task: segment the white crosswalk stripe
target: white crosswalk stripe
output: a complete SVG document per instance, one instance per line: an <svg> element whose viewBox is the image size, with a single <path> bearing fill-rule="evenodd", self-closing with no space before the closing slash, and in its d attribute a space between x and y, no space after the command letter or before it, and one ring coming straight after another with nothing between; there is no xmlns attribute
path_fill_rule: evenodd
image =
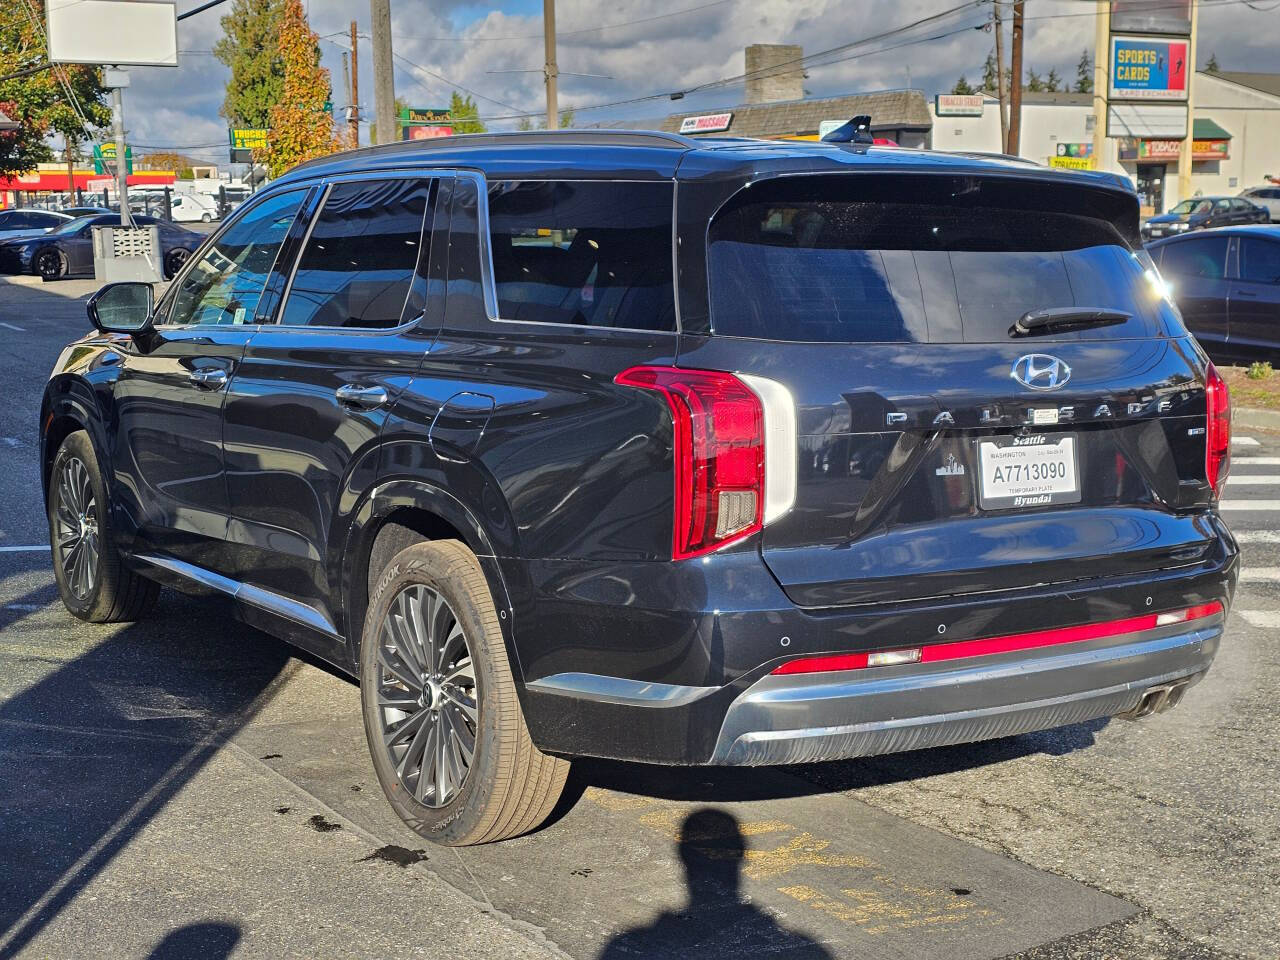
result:
<svg viewBox="0 0 1280 960"><path fill-rule="evenodd" d="M1239 475L1234 473L1228 477L1228 485L1235 486L1271 486L1280 485L1280 475L1269 474L1265 475L1251 475L1245 474Z"/></svg>
<svg viewBox="0 0 1280 960"><path fill-rule="evenodd" d="M1260 446L1260 442L1254 438L1246 436L1237 436L1232 439L1233 445L1242 446Z"/></svg>
<svg viewBox="0 0 1280 960"><path fill-rule="evenodd" d="M1248 624L1258 627L1268 629L1275 629L1280 628L1280 611L1237 610L1232 612L1238 613Z"/></svg>
<svg viewBox="0 0 1280 960"><path fill-rule="evenodd" d="M1240 457L1233 457L1232 462L1233 468L1239 466L1280 466L1280 457L1257 457L1244 456Z"/></svg>
<svg viewBox="0 0 1280 960"><path fill-rule="evenodd" d="M1239 579L1240 583L1280 583L1280 567L1252 567L1246 566L1242 569Z"/></svg>
<svg viewBox="0 0 1280 960"><path fill-rule="evenodd" d="M1223 511L1247 511L1270 512L1280 511L1280 500L1271 499L1259 500L1232 498L1220 502L1219 509Z"/></svg>
<svg viewBox="0 0 1280 960"><path fill-rule="evenodd" d="M1233 530L1233 535L1240 544L1280 543L1280 530L1274 529L1247 529L1243 530Z"/></svg>

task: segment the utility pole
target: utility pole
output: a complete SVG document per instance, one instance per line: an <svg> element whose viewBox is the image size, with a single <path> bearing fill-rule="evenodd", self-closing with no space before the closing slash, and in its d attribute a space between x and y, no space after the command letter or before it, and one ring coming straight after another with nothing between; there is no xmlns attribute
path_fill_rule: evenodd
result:
<svg viewBox="0 0 1280 960"><path fill-rule="evenodd" d="M64 137L66 148L66 155L68 179L68 206L76 206L75 195L74 168L74 156L75 140L69 135Z"/></svg>
<svg viewBox="0 0 1280 960"><path fill-rule="evenodd" d="M1192 196L1192 173L1194 138L1194 88L1197 59L1198 2L1191 0L1191 32L1188 45L1187 82L1187 125L1186 134L1179 154L1178 171L1178 201L1186 200Z"/></svg>
<svg viewBox="0 0 1280 960"><path fill-rule="evenodd" d="M358 84L358 73L357 21L352 20L350 24L350 38L351 50L350 54L351 66L351 81L349 89L352 109L348 116L349 128L353 146L359 147L359 118L360 114Z"/></svg>
<svg viewBox="0 0 1280 960"><path fill-rule="evenodd" d="M127 147L125 137L122 90L129 85L129 76L127 72L116 67L107 67L103 73L104 86L111 87L113 102L114 136L116 147L115 167L120 214L121 226L127 228L134 226L128 202L127 187Z"/></svg>
<svg viewBox="0 0 1280 960"><path fill-rule="evenodd" d="M999 108L1001 135L1001 153L1007 153L1009 140L1006 79L1004 64L1003 24L1002 9L1002 0L995 0L994 10L995 45L997 65L997 90L999 102Z"/></svg>
<svg viewBox="0 0 1280 960"><path fill-rule="evenodd" d="M390 0L371 0L372 38L374 78L375 110L378 144L394 143L399 137L399 127L395 104L390 9Z"/></svg>
<svg viewBox="0 0 1280 960"><path fill-rule="evenodd" d="M343 110L348 122L348 137L350 140L350 133L349 124L353 108L351 102L350 64L349 63L350 54L344 50L341 55L342 63L342 71L343 95L346 101L343 105ZM353 140L350 144L354 147L356 145Z"/></svg>
<svg viewBox="0 0 1280 960"><path fill-rule="evenodd" d="M559 127L557 95L556 33L554 0L543 0L545 61L544 70L546 91L547 129L553 130Z"/></svg>
<svg viewBox="0 0 1280 960"><path fill-rule="evenodd" d="M1110 168L1110 158L1105 154L1108 147L1107 130L1109 111L1107 99L1109 84L1109 28L1110 0L1097 0L1095 14L1095 45L1093 75L1093 107L1095 122L1093 141L1094 168L1101 170Z"/></svg>
<svg viewBox="0 0 1280 960"><path fill-rule="evenodd" d="M1022 92L1021 78L1023 55L1024 9L1025 0L1014 0L1014 7L1012 31L1010 114L1008 133L1007 154L1018 155L1020 151L1020 119Z"/></svg>

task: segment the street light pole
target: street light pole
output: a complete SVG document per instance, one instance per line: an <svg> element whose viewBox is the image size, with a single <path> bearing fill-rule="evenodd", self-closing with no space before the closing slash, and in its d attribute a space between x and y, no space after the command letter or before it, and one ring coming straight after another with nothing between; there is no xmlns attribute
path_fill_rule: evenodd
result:
<svg viewBox="0 0 1280 960"><path fill-rule="evenodd" d="M375 105L378 144L395 143L400 134L395 104L390 7L389 0L371 0L372 37Z"/></svg>
<svg viewBox="0 0 1280 960"><path fill-rule="evenodd" d="M1097 0L1095 11L1095 43L1093 73L1093 110L1094 114L1093 153L1095 168L1101 170L1110 169L1110 159L1105 152L1108 146L1107 129L1109 110L1108 104L1109 34L1110 0Z"/></svg>
<svg viewBox="0 0 1280 960"><path fill-rule="evenodd" d="M543 0L545 64L544 68L546 91L547 130L558 129L557 79L558 73L556 58L555 0Z"/></svg>
<svg viewBox="0 0 1280 960"><path fill-rule="evenodd" d="M997 75L997 90L999 102L1000 125L1001 131L1001 153L1008 153L1008 130L1007 91L1004 64L1004 56L1002 4L1001 0L995 0L994 7L994 20Z"/></svg>
<svg viewBox="0 0 1280 960"><path fill-rule="evenodd" d="M112 88L114 131L116 154L115 160L117 188L120 210L121 226L127 228L134 226L128 202L127 181L127 150L123 112L123 89L129 85L128 73L118 68L107 68L104 72L104 85Z"/></svg>

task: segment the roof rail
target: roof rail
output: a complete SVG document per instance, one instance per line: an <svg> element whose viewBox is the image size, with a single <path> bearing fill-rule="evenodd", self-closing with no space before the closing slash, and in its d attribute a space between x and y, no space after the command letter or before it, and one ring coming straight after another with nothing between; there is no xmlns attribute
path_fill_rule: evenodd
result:
<svg viewBox="0 0 1280 960"><path fill-rule="evenodd" d="M541 144L636 146L694 148L697 142L679 134L645 130L609 129L564 129L566 130L478 133L411 141L399 141L384 146L405 147L412 143L415 149L447 149L461 146Z"/></svg>

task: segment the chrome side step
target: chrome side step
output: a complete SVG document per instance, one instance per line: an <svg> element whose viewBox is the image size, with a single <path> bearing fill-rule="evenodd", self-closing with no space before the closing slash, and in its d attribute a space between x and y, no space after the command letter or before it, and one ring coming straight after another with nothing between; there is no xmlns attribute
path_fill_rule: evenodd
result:
<svg viewBox="0 0 1280 960"><path fill-rule="evenodd" d="M183 561L151 554L135 554L134 558L263 610L339 640L343 639L332 622L321 613L310 606L256 586L235 580Z"/></svg>

